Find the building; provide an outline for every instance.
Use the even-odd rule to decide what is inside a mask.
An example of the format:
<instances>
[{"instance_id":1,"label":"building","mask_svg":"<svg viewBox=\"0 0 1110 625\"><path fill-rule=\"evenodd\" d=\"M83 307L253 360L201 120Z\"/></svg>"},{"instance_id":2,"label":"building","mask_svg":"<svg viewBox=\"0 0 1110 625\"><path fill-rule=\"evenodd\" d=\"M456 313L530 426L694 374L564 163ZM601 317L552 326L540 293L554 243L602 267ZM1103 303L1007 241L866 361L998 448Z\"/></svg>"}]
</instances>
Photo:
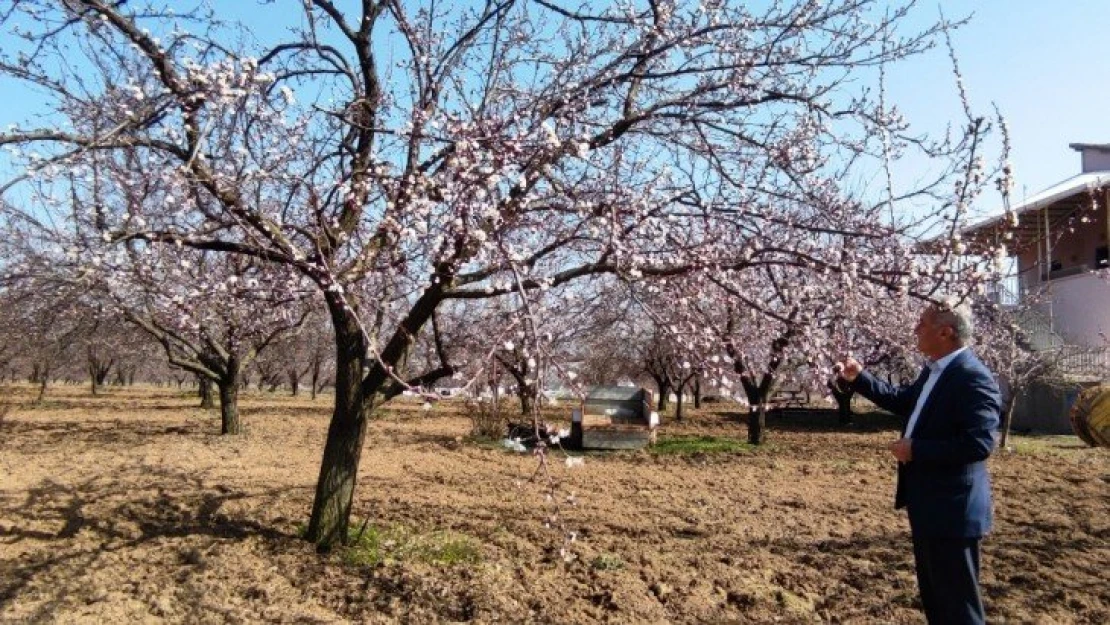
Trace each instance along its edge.
<instances>
[{"instance_id":1,"label":"building","mask_svg":"<svg viewBox=\"0 0 1110 625\"><path fill-rule=\"evenodd\" d=\"M1069 146L1081 154L1082 172L1012 206L1009 213L963 230L962 237L970 243L1004 243L1015 264L1015 273L996 289L995 295L1003 305L1017 306L1029 302L1020 319L1036 350L1056 350L1067 384L1041 385L1026 392L1015 407L1014 428L1064 433L1071 431L1067 411L1081 387L1110 377L1110 259L1107 252L1110 239L1110 144L1075 143Z\"/></svg>"}]
</instances>

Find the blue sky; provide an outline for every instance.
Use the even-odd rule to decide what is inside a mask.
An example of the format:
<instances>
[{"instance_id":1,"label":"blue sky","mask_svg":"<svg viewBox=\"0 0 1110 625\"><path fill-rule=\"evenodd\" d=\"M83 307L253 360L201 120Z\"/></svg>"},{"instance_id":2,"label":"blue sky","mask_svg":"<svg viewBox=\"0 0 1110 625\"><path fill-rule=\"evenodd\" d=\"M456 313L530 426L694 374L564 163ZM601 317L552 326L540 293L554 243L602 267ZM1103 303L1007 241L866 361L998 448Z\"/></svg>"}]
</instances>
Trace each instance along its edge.
<instances>
[{"instance_id":1,"label":"blue sky","mask_svg":"<svg viewBox=\"0 0 1110 625\"><path fill-rule=\"evenodd\" d=\"M1059 3L1040 0L944 0L941 4L921 3L913 17L923 23L936 17L941 6L949 19L975 14L971 23L954 34L954 41L973 108L979 113L990 114L995 103L1009 122L1012 144L1011 160L1016 174L1015 202L1079 172L1079 155L1067 147L1072 142L1110 142L1110 131L1104 111L1110 104L1110 73L1106 61L1105 35L1110 31L1110 0L1067 0ZM959 119L960 109L947 51L940 47L926 56L905 63L889 71L889 94L917 129L940 133L951 119ZM0 129L16 122L32 122L37 98L13 83L0 80L5 105L0 110ZM997 212L997 196L992 193L979 202L979 210L987 214ZM895 168L895 177L912 178L917 174L911 161ZM213 0L216 7L242 9L243 0Z\"/></svg>"},{"instance_id":2,"label":"blue sky","mask_svg":"<svg viewBox=\"0 0 1110 625\"><path fill-rule=\"evenodd\" d=\"M941 5L948 19L974 12L973 21L952 36L972 106L977 112L990 114L992 101L999 107L1009 126L1012 145L1011 159L1016 177L1015 202L1080 172L1080 155L1067 147L1070 142L1110 143L1110 126L1107 111L1110 106L1110 66L1107 62L1106 36L1110 29L1110 0L1067 0L1053 3L1042 0L945 0ZM911 122L921 123L929 130L943 129L946 120L956 118L960 109L947 51L939 48L925 58L912 60L890 75L889 91ZM937 5L924 3L917 12L918 19L937 16ZM996 194L983 198L988 205Z\"/></svg>"}]
</instances>

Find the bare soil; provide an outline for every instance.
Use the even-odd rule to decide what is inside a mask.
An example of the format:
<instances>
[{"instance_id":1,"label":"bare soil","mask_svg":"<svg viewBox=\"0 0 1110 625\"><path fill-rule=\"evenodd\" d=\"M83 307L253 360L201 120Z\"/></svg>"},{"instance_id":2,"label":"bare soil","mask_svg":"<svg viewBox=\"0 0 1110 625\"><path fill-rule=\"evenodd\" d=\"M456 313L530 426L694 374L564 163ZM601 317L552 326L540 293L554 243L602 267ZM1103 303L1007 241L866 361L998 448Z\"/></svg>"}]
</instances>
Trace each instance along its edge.
<instances>
[{"instance_id":1,"label":"bare soil","mask_svg":"<svg viewBox=\"0 0 1110 625\"><path fill-rule=\"evenodd\" d=\"M310 512L331 402L248 392L241 401L246 434L220 437L218 413L200 410L192 393L175 389L110 389L94 398L85 387L56 387L36 406L30 386L0 387L0 399L13 407L0 421L0 622L206 623L483 622L539 623L786 622L923 623L918 610L907 522L892 506L893 468L883 446L897 434L893 420L879 413L863 415L852 429L835 426L835 417L772 417L768 444L754 451L670 455L642 452L586 455L584 467L567 468L560 453L552 456L553 487L531 480L537 459L469 439L465 406L442 404L427 412L415 403L397 403L371 424L356 493L355 523L364 534L385 536L371 561L343 553L319 554L299 536ZM995 623L1110 623L1110 453L1085 447L1076 437L1016 437L1014 451L993 457L997 530L984 542L982 579L989 618ZM696 411L683 424L665 421L662 435L697 434L744 439L745 427L726 409ZM418 545L460 546L461 554Z\"/></svg>"}]
</instances>

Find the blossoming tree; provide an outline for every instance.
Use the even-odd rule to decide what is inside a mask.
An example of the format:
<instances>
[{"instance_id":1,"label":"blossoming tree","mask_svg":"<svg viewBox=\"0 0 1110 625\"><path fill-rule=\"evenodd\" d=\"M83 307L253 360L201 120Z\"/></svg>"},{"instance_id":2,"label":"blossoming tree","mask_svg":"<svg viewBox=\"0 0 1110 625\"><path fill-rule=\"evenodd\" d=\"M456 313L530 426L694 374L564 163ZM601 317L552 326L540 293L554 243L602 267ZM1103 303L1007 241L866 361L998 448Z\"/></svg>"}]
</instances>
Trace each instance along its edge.
<instances>
[{"instance_id":1,"label":"blossoming tree","mask_svg":"<svg viewBox=\"0 0 1110 625\"><path fill-rule=\"evenodd\" d=\"M207 12L179 14L154 6L104 0L9 0L0 17L15 42L0 61L0 72L48 94L49 123L0 133L0 145L15 146L30 179L112 164L131 170L130 185L155 176L160 195L139 206L117 202L103 208L107 245L139 241L252 257L306 277L320 290L332 321L336 354L336 396L307 537L323 549L345 540L367 419L401 391L455 374L457 364L444 359L418 371L409 357L420 336L438 337L433 318L446 301L490 298L570 283L591 275L615 272L631 280L678 276L695 269L738 271L788 261L807 271L877 280L881 271L908 275L901 255L866 264L853 254L818 258L827 226L861 205L847 200L843 182L857 164L871 169L894 152L919 148L949 164L936 182L948 185L953 172L969 171L985 127L979 119L947 141L929 143L915 137L879 91L859 86L877 80L878 68L927 49L946 26L941 23L913 33L900 25L911 8L857 0L790 0L755 9L740 3L618 0L595 8L552 0L452 3L367 0L350 9L330 0L279 3L300 14L283 32L253 32L248 38ZM916 194L886 192L883 204L893 211Z\"/></svg>"}]
</instances>

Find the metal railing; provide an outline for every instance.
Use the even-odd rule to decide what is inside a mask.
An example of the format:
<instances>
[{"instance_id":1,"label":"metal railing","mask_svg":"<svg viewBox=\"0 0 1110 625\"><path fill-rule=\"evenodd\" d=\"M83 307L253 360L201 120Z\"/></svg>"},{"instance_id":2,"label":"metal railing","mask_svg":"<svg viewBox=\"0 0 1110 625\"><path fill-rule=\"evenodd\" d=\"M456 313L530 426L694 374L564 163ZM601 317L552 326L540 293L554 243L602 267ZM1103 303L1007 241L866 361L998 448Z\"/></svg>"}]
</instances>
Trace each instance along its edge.
<instances>
[{"instance_id":1,"label":"metal railing","mask_svg":"<svg viewBox=\"0 0 1110 625\"><path fill-rule=\"evenodd\" d=\"M1020 290L1019 275L1013 274L1004 277L1002 280L996 283L992 283L987 286L987 294L988 299L1001 306L1006 307L1015 307L1020 303L1021 299L1019 294Z\"/></svg>"},{"instance_id":2,"label":"metal railing","mask_svg":"<svg viewBox=\"0 0 1110 625\"><path fill-rule=\"evenodd\" d=\"M1044 314L1032 308L1019 311L1015 316L1017 321L1025 335L1026 339L1033 350L1037 351L1062 348L1069 345L1065 338L1055 331L1052 324Z\"/></svg>"},{"instance_id":3,"label":"metal railing","mask_svg":"<svg viewBox=\"0 0 1110 625\"><path fill-rule=\"evenodd\" d=\"M1110 347L1098 347L1094 348L1066 345L1054 349L1058 355L1056 362L1057 369L1064 375L1102 379L1110 379Z\"/></svg>"},{"instance_id":4,"label":"metal railing","mask_svg":"<svg viewBox=\"0 0 1110 625\"><path fill-rule=\"evenodd\" d=\"M1090 347L1072 344L1054 329L1053 324L1043 312L1028 306L1013 313L1030 348L1042 354L1045 358L1054 362L1056 370L1061 374L1067 376L1103 379L1110 379L1110 346L1102 347ZM1023 298L1019 295L1021 284L1017 275L1011 275L988 287L987 296L998 305L1012 309L1017 308L1021 303Z\"/></svg>"}]
</instances>

